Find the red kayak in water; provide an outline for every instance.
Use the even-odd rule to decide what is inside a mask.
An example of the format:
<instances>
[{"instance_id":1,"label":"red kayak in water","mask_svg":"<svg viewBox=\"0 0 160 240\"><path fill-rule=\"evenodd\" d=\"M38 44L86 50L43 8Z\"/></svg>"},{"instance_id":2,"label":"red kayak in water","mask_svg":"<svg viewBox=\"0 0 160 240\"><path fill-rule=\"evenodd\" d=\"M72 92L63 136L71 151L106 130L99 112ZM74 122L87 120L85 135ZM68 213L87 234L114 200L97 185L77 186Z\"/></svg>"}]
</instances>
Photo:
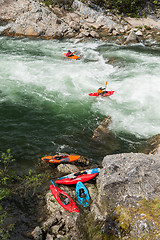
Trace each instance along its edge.
<instances>
[{"instance_id":1,"label":"red kayak in water","mask_svg":"<svg viewBox=\"0 0 160 240\"><path fill-rule=\"evenodd\" d=\"M76 204L71 197L59 188L55 186L56 185L52 182L54 181L51 181L52 185L50 185L50 189L54 197L61 206L66 210L72 213L73 212L79 212L79 210L77 206L76 205Z\"/></svg>"},{"instance_id":2,"label":"red kayak in water","mask_svg":"<svg viewBox=\"0 0 160 240\"><path fill-rule=\"evenodd\" d=\"M89 96L93 96L98 97L98 96L107 97L112 95L115 91L103 91L105 92L101 95L98 94L98 92L89 93Z\"/></svg>"},{"instance_id":3,"label":"red kayak in water","mask_svg":"<svg viewBox=\"0 0 160 240\"><path fill-rule=\"evenodd\" d=\"M79 181L82 182L86 182L94 178L98 173L95 173L91 174L85 174L77 176L76 176L69 178L59 179L54 182L58 184L70 185L75 184Z\"/></svg>"}]
</instances>

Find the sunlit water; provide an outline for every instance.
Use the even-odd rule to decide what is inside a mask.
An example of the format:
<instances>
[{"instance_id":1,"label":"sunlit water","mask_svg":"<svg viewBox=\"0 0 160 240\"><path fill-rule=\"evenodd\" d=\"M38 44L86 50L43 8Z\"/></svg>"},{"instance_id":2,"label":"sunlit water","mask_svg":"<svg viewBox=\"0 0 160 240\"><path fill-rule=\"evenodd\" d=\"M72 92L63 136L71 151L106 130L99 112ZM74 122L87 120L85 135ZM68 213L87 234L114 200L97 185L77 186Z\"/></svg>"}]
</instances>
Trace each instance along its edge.
<instances>
[{"instance_id":1,"label":"sunlit water","mask_svg":"<svg viewBox=\"0 0 160 240\"><path fill-rule=\"evenodd\" d=\"M16 159L23 166L31 166L41 157L47 154L52 154L60 152L74 153L86 156L92 161L97 163L101 161L105 155L120 152L136 151L136 146L142 139L146 139L156 134L160 133L160 113L159 109L160 93L160 48L148 48L142 45L132 46L120 46L99 41L93 41L79 42L76 40L64 40L66 41L52 40L12 39L13 38L0 37L0 112L1 116L0 135L0 151L3 152L10 148ZM109 142L103 144L93 142L91 138L94 130L107 115L111 115L112 121L110 127L116 135L119 148L113 150ZM97 91L98 87L105 86L106 81L108 81L107 90L115 90L113 96L106 98L96 97L89 97L88 93ZM64 57L63 55L68 49L77 51L81 56L80 60L71 60ZM113 61L112 65L107 62Z\"/></svg>"}]
</instances>

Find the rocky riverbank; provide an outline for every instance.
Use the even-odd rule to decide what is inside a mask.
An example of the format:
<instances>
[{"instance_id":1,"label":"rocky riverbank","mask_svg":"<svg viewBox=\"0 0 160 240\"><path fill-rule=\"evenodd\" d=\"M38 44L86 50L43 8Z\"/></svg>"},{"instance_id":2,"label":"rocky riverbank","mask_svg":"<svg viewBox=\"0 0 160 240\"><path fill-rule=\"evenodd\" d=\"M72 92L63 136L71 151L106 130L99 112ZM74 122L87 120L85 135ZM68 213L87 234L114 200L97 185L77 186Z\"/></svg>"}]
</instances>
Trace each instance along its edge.
<instances>
[{"instance_id":1,"label":"rocky riverbank","mask_svg":"<svg viewBox=\"0 0 160 240\"><path fill-rule=\"evenodd\" d=\"M72 6L72 11L67 11L62 8L47 6L40 2L31 0L30 1L18 0L16 1L0 0L0 34L10 36L33 37L39 37L47 39L52 38L76 38L80 39L89 38L100 38L104 40L113 38L115 40L116 37L118 44L126 44L132 42L138 42L153 38L159 42L160 36L160 25L159 12L157 16L151 15L144 19L134 19L127 17L127 18L113 14L109 11L103 11L100 7L95 10L78 0L74 0Z\"/></svg>"},{"instance_id":2,"label":"rocky riverbank","mask_svg":"<svg viewBox=\"0 0 160 240\"><path fill-rule=\"evenodd\" d=\"M46 195L46 208L49 214L47 221L43 222L43 224L36 227L32 233L33 238L41 240L44 239L83 239L81 240L92 239L98 240L103 239L136 239L151 239L159 239L160 234L160 230L159 226L160 222L159 218L160 208L160 188L159 184L160 178L160 134L148 139L148 145L151 147L142 150L148 154L142 153L128 153L109 155L104 158L102 162L102 167L98 177L90 182L85 183L91 199L90 206L86 209L82 208L78 205L81 213L70 213L63 209L55 200L50 191ZM108 117L107 117L94 132L93 139L100 140L108 135L114 137L107 128L112 120ZM57 167L58 175L62 175L79 170L75 165L69 165L62 164ZM75 186L65 186L61 185L60 188L66 192L77 202L75 191ZM99 135L104 136L100 139Z\"/></svg>"},{"instance_id":3,"label":"rocky riverbank","mask_svg":"<svg viewBox=\"0 0 160 240\"><path fill-rule=\"evenodd\" d=\"M33 238L41 240L44 239L76 239L93 239L97 240L104 239L136 239L145 239L159 239L160 235L160 222L159 218L160 208L160 188L159 184L160 180L160 156L158 151L156 155L139 153L127 153L111 155L106 156L103 160L101 170L96 180L85 184L90 194L91 200L89 208L83 209L78 205L80 209L80 213L70 213L63 209L55 200L50 191L46 194L46 204L49 214L48 220L41 225L36 227L32 233ZM66 192L77 202L75 194L75 187L65 186L60 187ZM65 164L58 167L61 174L65 168ZM71 171L72 166L70 166Z\"/></svg>"},{"instance_id":4,"label":"rocky riverbank","mask_svg":"<svg viewBox=\"0 0 160 240\"><path fill-rule=\"evenodd\" d=\"M136 239L156 239L160 239L160 223L159 219L160 205L160 189L159 185L160 179L160 137L158 135L148 140L148 148L144 151L138 151L146 153L126 153L106 156L103 160L102 164L102 168L99 175L94 181L85 184L89 192L91 198L90 207L86 209L80 209L80 214L71 214L66 211L57 203L49 190L45 197L46 206L40 205L41 211L36 211L40 220L33 232L28 235L28 240L32 234L32 238L41 240L48 239L92 239L96 240L105 239ZM72 5L73 11L69 12L57 7L47 6L36 1L12 0L0 0L0 35L20 37L39 37L47 39L51 38L75 38L79 39L90 38L113 39L119 44L126 44L132 42L144 42L148 39L154 39L159 43L160 31L160 23L159 16L155 17L151 16L145 19L132 19L114 15L108 11L104 12L100 9L96 11L85 5L82 2L75 0ZM105 141L111 141L115 142L113 133L107 127L111 120L109 117L95 130L93 137L93 141L103 141L103 136ZM26 195L23 202L24 206L20 203L20 198L13 200L20 210L17 214L21 217L18 224L22 226L19 231L25 232L28 222L21 212L24 207L28 210L27 214L30 214ZM57 169L60 175L67 174L78 169L73 165L65 169L65 165L61 165ZM60 187L66 192L77 202L75 194L75 187L65 187ZM48 216L48 220L42 221L41 216L43 209L47 209ZM28 193L28 203L30 200L30 193ZM32 183L31 179L28 185ZM26 224L24 228L23 222Z\"/></svg>"}]
</instances>

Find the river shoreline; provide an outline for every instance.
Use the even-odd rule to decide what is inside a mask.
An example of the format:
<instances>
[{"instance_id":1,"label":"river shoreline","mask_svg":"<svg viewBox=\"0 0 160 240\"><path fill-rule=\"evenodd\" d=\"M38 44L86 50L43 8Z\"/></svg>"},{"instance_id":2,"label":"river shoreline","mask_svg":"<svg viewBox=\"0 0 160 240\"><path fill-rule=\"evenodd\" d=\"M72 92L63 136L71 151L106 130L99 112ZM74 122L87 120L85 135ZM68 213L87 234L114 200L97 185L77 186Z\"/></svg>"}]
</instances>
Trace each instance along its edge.
<instances>
[{"instance_id":1,"label":"river shoreline","mask_svg":"<svg viewBox=\"0 0 160 240\"><path fill-rule=\"evenodd\" d=\"M135 236L141 238L150 239L154 231L154 239L158 239L160 233L158 224L159 198L160 191L159 186L160 177L159 174L160 165L159 160L159 155L153 157L153 153L159 154L160 149L160 136L158 135L148 140L152 148L150 154L146 149L147 154L136 153L107 155L103 160L102 165L102 170L98 178L94 182L86 184L93 202L88 210L82 209L80 217L74 216L63 210L55 201L49 190L49 179L53 178L56 179L56 169L52 170L46 166L41 167L40 174L34 174L32 171L24 180L24 189L19 185L16 190L14 183L11 187L15 192L13 196L7 199L3 206L13 210L13 214L18 217L13 220L16 228L13 231L12 239L21 239L21 235L26 239L32 238L41 240L58 239L72 239L79 240L90 239L99 240L107 237L119 239L134 238ZM82 40L88 38L99 38L105 41L107 37L111 38L118 39L118 44L127 44L133 41L137 43L142 37L142 41L149 39L154 39L153 34L159 43L159 31L157 28L157 21L152 22L143 21L134 19L134 23L126 24L129 19L125 21L124 26L128 26L126 31L124 27L119 30L117 26L104 29L98 29L95 31L96 25L92 26L93 33L87 24L86 28L83 21L81 28L72 22L74 29L68 24L63 24L61 17L55 18L55 25L59 31L55 28L54 32L47 32L46 27L39 28L43 22L35 9L39 4L29 12L28 11L28 6L32 7L31 2L25 5L23 1L16 1L24 6L23 11L18 13L8 6L9 13L4 14L5 10L1 5L3 27L2 35L18 37L38 37L47 39L52 38L76 38ZM42 17L46 8L47 13L53 12L52 7L43 6L39 8ZM67 192L75 199L75 188L61 187ZM23 18L27 21L23 13L30 14L26 17L31 17L29 25L24 25ZM15 207L19 206L19 210L15 213L11 206L9 206L9 199ZM126 41L131 30L136 34L132 34L132 41ZM46 184L44 190L39 184L40 180L44 180L43 184ZM64 175L64 165L58 174ZM91 18L89 24L95 24ZM150 205L152 210L152 217L149 209ZM56 9L60 17L61 11ZM1 4L6 3L9 1L1 1ZM12 181L16 183L16 176ZM8 226L8 221L12 218L8 218L6 226ZM55 16L51 14L52 21ZM34 190L40 188L38 193ZM71 16L76 19L77 15ZM37 21L40 25L35 25ZM28 225L28 219L31 221ZM33 217L29 218L33 213ZM114 24L114 21L109 24ZM63 28L59 29L60 25Z\"/></svg>"},{"instance_id":2,"label":"river shoreline","mask_svg":"<svg viewBox=\"0 0 160 240\"><path fill-rule=\"evenodd\" d=\"M151 15L146 18L139 18L122 17L108 12L105 14L101 11L97 11L92 9L78 0L74 0L72 5L73 11L69 12L57 7L47 6L37 1L27 1L21 0L9 2L5 0L0 2L0 29L1 35L4 35L13 37L39 37L45 39L53 39L74 38L79 39L92 38L105 40L109 37L113 37L117 39L119 44L137 43L138 42L153 39L158 43L160 39L160 22L159 15Z\"/></svg>"}]
</instances>

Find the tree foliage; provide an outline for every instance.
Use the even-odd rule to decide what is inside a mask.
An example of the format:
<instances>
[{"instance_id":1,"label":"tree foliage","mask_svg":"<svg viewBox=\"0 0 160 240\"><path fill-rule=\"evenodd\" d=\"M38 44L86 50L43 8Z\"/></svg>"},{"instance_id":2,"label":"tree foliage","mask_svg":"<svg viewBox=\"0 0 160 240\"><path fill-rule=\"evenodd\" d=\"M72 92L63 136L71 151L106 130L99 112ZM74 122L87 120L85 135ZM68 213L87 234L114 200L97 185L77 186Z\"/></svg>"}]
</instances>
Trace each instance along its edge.
<instances>
[{"instance_id":1,"label":"tree foliage","mask_svg":"<svg viewBox=\"0 0 160 240\"><path fill-rule=\"evenodd\" d=\"M106 9L109 9L113 11L113 10L119 12L120 14L124 13L123 14L134 16L141 16L150 12L154 11L159 8L160 8L160 1L158 0L147 0L149 1L143 0L93 0L89 1L84 1L90 5L95 4Z\"/></svg>"},{"instance_id":2,"label":"tree foliage","mask_svg":"<svg viewBox=\"0 0 160 240\"><path fill-rule=\"evenodd\" d=\"M0 159L1 168L0 173L0 182L5 185L6 185L7 180L9 180L9 168L12 162L16 161L15 160L13 157L12 153L11 155L11 151L9 148L6 153L2 153Z\"/></svg>"}]
</instances>

